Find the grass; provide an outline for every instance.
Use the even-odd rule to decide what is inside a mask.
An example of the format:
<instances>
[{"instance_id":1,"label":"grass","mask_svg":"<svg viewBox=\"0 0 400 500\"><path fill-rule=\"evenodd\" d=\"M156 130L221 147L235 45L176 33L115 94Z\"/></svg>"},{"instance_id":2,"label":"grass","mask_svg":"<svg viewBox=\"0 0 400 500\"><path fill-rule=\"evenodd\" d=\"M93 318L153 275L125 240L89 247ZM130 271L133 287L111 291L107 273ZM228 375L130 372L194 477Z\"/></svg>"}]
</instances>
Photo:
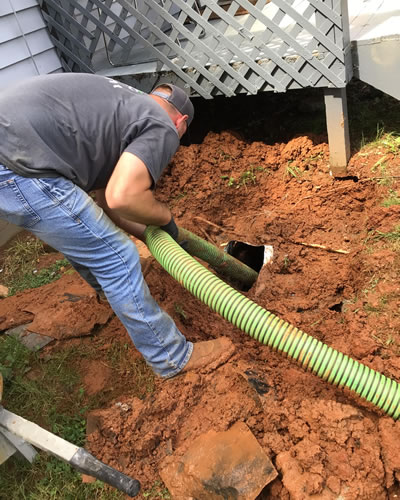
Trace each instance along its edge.
<instances>
[{"instance_id":1,"label":"grass","mask_svg":"<svg viewBox=\"0 0 400 500\"><path fill-rule=\"evenodd\" d=\"M1 498L9 500L111 500L123 500L125 495L99 481L89 484L83 484L79 473L61 460L42 454L31 464L12 457L7 463L0 466L7 469L7 477L2 478L0 489Z\"/></svg>"},{"instance_id":2,"label":"grass","mask_svg":"<svg viewBox=\"0 0 400 500\"><path fill-rule=\"evenodd\" d=\"M351 141L354 149L358 151L370 143L376 143L382 140L386 131L393 131L390 136L395 139L400 132L400 115L399 113L400 105L398 101L392 97L354 79L347 87ZM389 139L388 148L393 141Z\"/></svg>"},{"instance_id":3,"label":"grass","mask_svg":"<svg viewBox=\"0 0 400 500\"><path fill-rule=\"evenodd\" d=\"M48 268L38 271L34 269L30 271L28 271L21 275L15 275L5 282L9 289L9 296L15 295L17 293L24 290L29 289L37 288L50 283L60 278L65 267L69 266L69 262L65 259L60 259L53 264Z\"/></svg>"},{"instance_id":4,"label":"grass","mask_svg":"<svg viewBox=\"0 0 400 500\"><path fill-rule=\"evenodd\" d=\"M397 250L400 249L400 223L399 225L395 226L393 230L385 233L385 232L376 231L374 237L375 240L385 240L393 246L393 248Z\"/></svg>"},{"instance_id":5,"label":"grass","mask_svg":"<svg viewBox=\"0 0 400 500\"><path fill-rule=\"evenodd\" d=\"M45 425L47 429L52 431L57 430L66 435L75 436L71 441L80 446L84 437L84 430L82 426L83 415L90 408L90 404L83 404L84 394L81 389L79 373L73 368L77 355L77 347L71 347L54 354L49 359L41 357L38 352L31 352L16 339L5 334L0 339L0 370L3 375L5 383L5 390L3 398L9 410L32 419L41 425Z\"/></svg>"},{"instance_id":6,"label":"grass","mask_svg":"<svg viewBox=\"0 0 400 500\"><path fill-rule=\"evenodd\" d=\"M364 138L361 142L361 147L358 155L366 157L372 154L380 156L380 157L371 168L371 172L379 175L379 184L384 185L391 185L395 179L388 170L388 162L392 156L398 156L400 153L400 136L395 132L386 132L381 124L378 123L375 137L367 142Z\"/></svg>"},{"instance_id":7,"label":"grass","mask_svg":"<svg viewBox=\"0 0 400 500\"><path fill-rule=\"evenodd\" d=\"M3 401L8 410L26 418L78 446L82 446L85 442L86 412L91 409L90 398L86 400L79 376L73 365L79 353L76 348L68 348L54 354L48 359L39 357L39 353L29 351L17 340L5 334L0 340L0 370L3 375L5 383ZM32 465L14 456L2 465L2 478L0 486L0 498L15 500L27 499L31 500L64 499L123 499L121 494L100 482L83 485L80 473L65 463L41 451Z\"/></svg>"},{"instance_id":8,"label":"grass","mask_svg":"<svg viewBox=\"0 0 400 500\"><path fill-rule=\"evenodd\" d=\"M396 344L396 342L394 337L392 333L389 333L385 331L383 332L372 335L372 337L380 346L385 348Z\"/></svg>"},{"instance_id":9,"label":"grass","mask_svg":"<svg viewBox=\"0 0 400 500\"><path fill-rule=\"evenodd\" d=\"M400 136L394 133L395 132L392 132L388 133L383 133L379 141L378 147L383 147L387 152L392 154L396 156L400 153Z\"/></svg>"},{"instance_id":10,"label":"grass","mask_svg":"<svg viewBox=\"0 0 400 500\"><path fill-rule=\"evenodd\" d=\"M2 283L9 288L9 296L13 295L26 289L36 288L52 282L61 277L62 272L65 267L69 266L69 262L65 259L61 259L57 261L49 267L38 271L36 268L40 257L46 254L44 247L42 242L33 236L31 236L26 239L17 239L7 248L2 265L2 273L3 278Z\"/></svg>"},{"instance_id":11,"label":"grass","mask_svg":"<svg viewBox=\"0 0 400 500\"><path fill-rule=\"evenodd\" d=\"M368 244L372 246L368 246L367 249L371 253L373 250L373 243L383 241L389 247L395 251L400 251L400 224L394 227L392 231L386 232L382 232L377 230L373 230L369 231L368 235L364 241L364 244Z\"/></svg>"},{"instance_id":12,"label":"grass","mask_svg":"<svg viewBox=\"0 0 400 500\"><path fill-rule=\"evenodd\" d=\"M383 181L381 184L389 184L393 179L388 171L387 161L391 159L392 156L398 156L400 153L400 136L394 132L386 132L381 124L378 123L375 138L367 142L363 139L359 154L361 156L368 156L372 153L380 156L380 157L371 168L371 173L379 173Z\"/></svg>"},{"instance_id":13,"label":"grass","mask_svg":"<svg viewBox=\"0 0 400 500\"><path fill-rule=\"evenodd\" d=\"M160 481L155 481L151 488L152 489L147 490L142 493L143 498L151 500L156 499L161 499L170 500L171 496L164 484Z\"/></svg>"},{"instance_id":14,"label":"grass","mask_svg":"<svg viewBox=\"0 0 400 500\"><path fill-rule=\"evenodd\" d=\"M383 206L388 207L395 205L400 205L400 197L397 191L393 190L389 190L389 195L382 203Z\"/></svg>"},{"instance_id":15,"label":"grass","mask_svg":"<svg viewBox=\"0 0 400 500\"><path fill-rule=\"evenodd\" d=\"M17 275L19 276L32 271L35 267L40 256L46 253L42 242L33 236L32 236L24 240L18 238L9 246L5 252L5 257L3 263L3 276L6 281L12 279L13 276Z\"/></svg>"},{"instance_id":16,"label":"grass","mask_svg":"<svg viewBox=\"0 0 400 500\"><path fill-rule=\"evenodd\" d=\"M99 358L97 348L84 344L64 348L58 352L52 352L50 356L44 356L28 350L17 339L6 335L0 337L0 371L3 375L5 384L3 398L3 402L7 409L39 425L78 446L84 446L86 435L86 415L88 411L98 407L98 395L86 396L77 367L80 359ZM41 451L33 465L14 456L1 466L0 497L9 500L27 499L32 500L62 499L81 500L88 499L111 500L122 500L124 495L99 481L91 484L83 484L80 473L63 462ZM139 397L143 397L154 389L154 377L149 374L149 370L142 359L130 360L124 344L113 343L113 348L106 352L111 367L128 370L132 381L130 391Z\"/></svg>"}]
</instances>

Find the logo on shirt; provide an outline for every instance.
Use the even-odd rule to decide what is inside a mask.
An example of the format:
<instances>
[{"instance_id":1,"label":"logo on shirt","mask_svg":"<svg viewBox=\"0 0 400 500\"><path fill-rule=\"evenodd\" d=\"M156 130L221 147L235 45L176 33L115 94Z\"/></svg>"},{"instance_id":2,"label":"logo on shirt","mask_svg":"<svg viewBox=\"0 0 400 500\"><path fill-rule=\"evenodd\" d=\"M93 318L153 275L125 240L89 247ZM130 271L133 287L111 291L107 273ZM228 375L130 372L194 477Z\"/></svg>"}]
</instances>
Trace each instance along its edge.
<instances>
[{"instance_id":1,"label":"logo on shirt","mask_svg":"<svg viewBox=\"0 0 400 500\"><path fill-rule=\"evenodd\" d=\"M117 88L124 89L136 94L144 94L146 93L142 91L135 88L131 86L117 81L111 78L107 77L105 77L108 81L111 85L112 83L113 88Z\"/></svg>"}]
</instances>

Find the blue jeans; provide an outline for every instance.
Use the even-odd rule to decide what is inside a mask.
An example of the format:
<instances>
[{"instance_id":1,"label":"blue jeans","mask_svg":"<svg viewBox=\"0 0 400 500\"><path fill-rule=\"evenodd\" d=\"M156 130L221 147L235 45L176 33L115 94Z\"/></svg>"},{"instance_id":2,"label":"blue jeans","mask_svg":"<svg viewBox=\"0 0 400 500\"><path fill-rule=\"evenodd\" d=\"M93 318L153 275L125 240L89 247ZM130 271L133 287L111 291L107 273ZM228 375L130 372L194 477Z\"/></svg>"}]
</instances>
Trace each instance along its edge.
<instances>
[{"instance_id":1,"label":"blue jeans","mask_svg":"<svg viewBox=\"0 0 400 500\"><path fill-rule=\"evenodd\" d=\"M138 252L133 242L108 217L90 196L72 182L62 177L37 179L21 177L0 164L0 218L28 230L45 242L62 253L97 291L103 290L110 305L127 330L134 344L154 372L164 378L172 377L181 371L191 356L193 345L185 339L169 315L162 311L152 297L142 274Z\"/></svg>"}]
</instances>

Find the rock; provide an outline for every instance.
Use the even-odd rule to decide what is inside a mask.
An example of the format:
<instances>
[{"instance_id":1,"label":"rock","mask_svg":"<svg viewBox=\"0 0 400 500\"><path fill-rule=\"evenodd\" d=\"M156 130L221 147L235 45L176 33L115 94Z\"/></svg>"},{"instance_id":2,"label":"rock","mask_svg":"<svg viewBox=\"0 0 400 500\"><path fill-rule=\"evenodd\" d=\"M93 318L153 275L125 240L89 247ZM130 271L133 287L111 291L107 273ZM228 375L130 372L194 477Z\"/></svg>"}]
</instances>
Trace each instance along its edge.
<instances>
[{"instance_id":1,"label":"rock","mask_svg":"<svg viewBox=\"0 0 400 500\"><path fill-rule=\"evenodd\" d=\"M0 298L4 298L8 296L9 292L9 290L6 286L2 285L0 285Z\"/></svg>"},{"instance_id":2,"label":"rock","mask_svg":"<svg viewBox=\"0 0 400 500\"><path fill-rule=\"evenodd\" d=\"M9 335L17 339L31 351L35 352L39 350L54 340L52 337L47 336L38 334L30 330L32 323L27 323L14 328L6 330L5 334Z\"/></svg>"},{"instance_id":3,"label":"rock","mask_svg":"<svg viewBox=\"0 0 400 500\"><path fill-rule=\"evenodd\" d=\"M222 500L226 499L247 500L254 500L266 485L277 477L277 472L269 458L265 453L247 426L242 422L236 422L227 432L216 432L212 430L198 437L183 456L177 456L167 457L161 467L160 475L172 496L174 500L187 500L192 497L198 500Z\"/></svg>"}]
</instances>

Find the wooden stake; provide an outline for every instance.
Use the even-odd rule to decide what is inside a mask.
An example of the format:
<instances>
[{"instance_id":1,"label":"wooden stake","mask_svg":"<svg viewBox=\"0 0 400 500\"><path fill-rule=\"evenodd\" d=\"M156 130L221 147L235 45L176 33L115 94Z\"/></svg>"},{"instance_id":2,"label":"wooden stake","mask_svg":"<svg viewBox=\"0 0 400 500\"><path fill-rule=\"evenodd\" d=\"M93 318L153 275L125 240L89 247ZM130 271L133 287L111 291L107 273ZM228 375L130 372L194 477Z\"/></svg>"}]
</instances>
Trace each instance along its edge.
<instances>
[{"instance_id":1,"label":"wooden stake","mask_svg":"<svg viewBox=\"0 0 400 500\"><path fill-rule=\"evenodd\" d=\"M300 245L308 247L321 249L324 250L331 252L342 254L349 254L350 252L346 250L340 249L335 249L327 247L323 245L310 243L292 241L290 241L294 244Z\"/></svg>"},{"instance_id":2,"label":"wooden stake","mask_svg":"<svg viewBox=\"0 0 400 500\"><path fill-rule=\"evenodd\" d=\"M229 230L208 220L198 216L195 216L194 219L196 219L206 223L211 226L215 227L215 228L220 230L226 233L229 233L237 236L238 237L242 237L242 235L231 230Z\"/></svg>"}]
</instances>

